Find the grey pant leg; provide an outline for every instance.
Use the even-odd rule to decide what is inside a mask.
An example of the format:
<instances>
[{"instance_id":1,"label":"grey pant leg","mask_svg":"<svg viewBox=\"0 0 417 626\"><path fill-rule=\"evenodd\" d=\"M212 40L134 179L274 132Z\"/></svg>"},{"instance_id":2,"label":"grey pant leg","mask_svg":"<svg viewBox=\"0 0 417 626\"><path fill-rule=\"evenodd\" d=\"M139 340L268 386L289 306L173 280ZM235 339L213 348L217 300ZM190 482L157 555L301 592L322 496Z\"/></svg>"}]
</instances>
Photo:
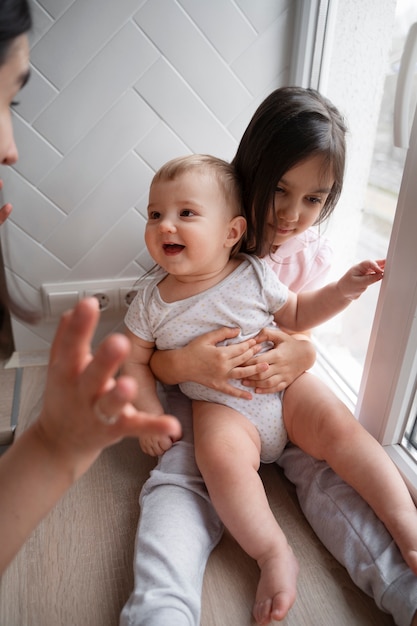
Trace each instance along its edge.
<instances>
[{"instance_id":1,"label":"grey pant leg","mask_svg":"<svg viewBox=\"0 0 417 626\"><path fill-rule=\"evenodd\" d=\"M207 561L211 551L221 538L223 527L209 499L206 488L195 462L192 432L190 402L175 390L168 398L169 411L181 418L183 428L183 438L161 457L158 464L143 487L140 498L141 511L135 546L134 565L135 587L121 614L120 626L197 626L200 622L202 581Z\"/></svg>"},{"instance_id":2,"label":"grey pant leg","mask_svg":"<svg viewBox=\"0 0 417 626\"><path fill-rule=\"evenodd\" d=\"M317 461L294 446L288 445L277 463L283 468L287 477L296 487L300 505L308 521L324 545L347 570L355 584L374 599L377 605L383 610L392 614L397 626L409 626L417 609L417 578L408 567L402 557L395 543L380 520L376 517L369 505L324 462Z\"/></svg>"}]
</instances>

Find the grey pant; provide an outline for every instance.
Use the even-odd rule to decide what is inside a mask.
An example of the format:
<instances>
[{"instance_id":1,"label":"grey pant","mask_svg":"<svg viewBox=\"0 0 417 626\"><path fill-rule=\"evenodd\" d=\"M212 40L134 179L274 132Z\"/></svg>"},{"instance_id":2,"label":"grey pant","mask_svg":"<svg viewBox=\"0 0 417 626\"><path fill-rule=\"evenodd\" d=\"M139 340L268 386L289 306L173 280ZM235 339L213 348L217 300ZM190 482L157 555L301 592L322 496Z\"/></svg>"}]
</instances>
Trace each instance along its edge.
<instances>
[{"instance_id":1,"label":"grey pant","mask_svg":"<svg viewBox=\"0 0 417 626\"><path fill-rule=\"evenodd\" d=\"M209 500L206 488L196 465L194 457L190 403L175 386L167 390L169 411L180 418L183 426L183 438L162 456L143 488L140 498L141 513L136 540L134 563L135 587L121 614L120 626L198 626L200 619L202 582L207 560L213 548L221 538L223 527ZM405 564L395 544L383 525L360 496L334 473L327 464L313 459L294 446L287 446L278 462L289 480L295 484L299 501L305 515L314 530L325 546L348 571L355 584L372 597L381 609L392 614L397 626L409 626L417 607L417 578Z\"/></svg>"}]
</instances>

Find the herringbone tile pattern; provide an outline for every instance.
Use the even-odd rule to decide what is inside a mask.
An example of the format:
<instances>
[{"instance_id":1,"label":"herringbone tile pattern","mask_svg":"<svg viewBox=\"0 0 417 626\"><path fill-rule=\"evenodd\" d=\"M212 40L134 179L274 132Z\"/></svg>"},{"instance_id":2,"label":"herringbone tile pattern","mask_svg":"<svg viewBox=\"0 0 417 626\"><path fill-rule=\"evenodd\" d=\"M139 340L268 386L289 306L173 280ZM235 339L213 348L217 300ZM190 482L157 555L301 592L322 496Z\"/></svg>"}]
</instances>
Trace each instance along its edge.
<instances>
[{"instance_id":1,"label":"herringbone tile pattern","mask_svg":"<svg viewBox=\"0 0 417 626\"><path fill-rule=\"evenodd\" d=\"M11 291L19 287L30 304L41 307L40 288L43 283L127 277L137 278L149 264L143 241L148 186L155 169L174 155L206 151L230 160L250 116L265 95L288 80L294 25L295 2L285 0L116 0L33 0L35 26L31 35L32 76L13 114L20 159L14 168L4 173L6 199L14 204L13 216L7 227L5 260ZM56 320L31 328L14 322L15 348L21 351L48 348Z\"/></svg>"}]
</instances>

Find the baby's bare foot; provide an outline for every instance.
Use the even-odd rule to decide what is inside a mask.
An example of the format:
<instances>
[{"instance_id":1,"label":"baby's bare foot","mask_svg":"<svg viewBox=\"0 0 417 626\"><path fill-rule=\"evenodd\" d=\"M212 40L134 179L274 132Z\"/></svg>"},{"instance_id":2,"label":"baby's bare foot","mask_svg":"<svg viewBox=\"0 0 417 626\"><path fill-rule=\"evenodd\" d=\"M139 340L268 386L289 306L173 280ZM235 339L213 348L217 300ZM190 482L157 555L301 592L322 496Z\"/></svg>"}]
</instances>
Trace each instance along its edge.
<instances>
[{"instance_id":1,"label":"baby's bare foot","mask_svg":"<svg viewBox=\"0 0 417 626\"><path fill-rule=\"evenodd\" d=\"M253 614L257 623L263 625L268 624L273 620L279 621L283 620L294 603L296 596L296 586L298 573L299 569L297 560L293 553L291 548L287 544L286 548L278 553L270 556L262 562L259 562L261 573L257 591Z\"/></svg>"},{"instance_id":2,"label":"baby's bare foot","mask_svg":"<svg viewBox=\"0 0 417 626\"><path fill-rule=\"evenodd\" d=\"M145 454L152 456L160 456L169 449L173 446L173 442L172 438L168 435L161 435L145 435L139 438L141 448Z\"/></svg>"}]
</instances>

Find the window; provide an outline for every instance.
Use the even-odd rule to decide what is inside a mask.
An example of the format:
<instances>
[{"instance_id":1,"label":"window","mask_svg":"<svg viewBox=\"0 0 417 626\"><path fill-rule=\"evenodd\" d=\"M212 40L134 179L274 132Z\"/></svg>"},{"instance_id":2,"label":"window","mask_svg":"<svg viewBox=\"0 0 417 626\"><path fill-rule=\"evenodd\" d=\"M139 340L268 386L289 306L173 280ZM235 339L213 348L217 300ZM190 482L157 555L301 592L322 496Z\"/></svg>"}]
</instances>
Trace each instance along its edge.
<instances>
[{"instance_id":1,"label":"window","mask_svg":"<svg viewBox=\"0 0 417 626\"><path fill-rule=\"evenodd\" d=\"M407 35L412 23L417 20L417 6L408 0L399 0L397 3L393 38L384 85L384 91L381 104L366 195L360 215L355 217L357 225L349 232L352 263L367 258L381 259L386 257L396 208L407 150L393 145L394 102L400 63ZM352 402L358 394L374 315L379 294L380 284L371 288L342 314L327 324L317 329L315 335L320 353L328 371L333 367L338 372L333 374L345 388L345 394ZM328 235L336 251L343 245L344 231L334 233L330 224ZM338 265L331 277L338 278L350 263L343 260L344 266ZM417 73L414 80L414 97L409 108L414 109L417 96Z\"/></svg>"},{"instance_id":2,"label":"window","mask_svg":"<svg viewBox=\"0 0 417 626\"><path fill-rule=\"evenodd\" d=\"M417 197L417 120L412 130L409 150L395 148L392 142L392 112L399 65L404 41L411 24L417 21L417 5L409 0L398 0L397 5L395 32L385 88L368 187L365 203L355 225L356 239L351 238L351 233L341 236L349 239L349 245L354 251L354 261L368 257L388 259L387 270L380 286L371 288L345 312L315 332L319 349L319 367L338 387L339 393L364 425L386 448L402 472L413 493L417 497L417 456L415 448L417 441L417 273L415 269L417 265L417 213L415 201ZM416 91L410 109L415 107L417 82L415 78ZM349 264L343 253L344 267ZM334 276L342 275L339 268ZM332 238L331 228L328 234Z\"/></svg>"}]
</instances>

